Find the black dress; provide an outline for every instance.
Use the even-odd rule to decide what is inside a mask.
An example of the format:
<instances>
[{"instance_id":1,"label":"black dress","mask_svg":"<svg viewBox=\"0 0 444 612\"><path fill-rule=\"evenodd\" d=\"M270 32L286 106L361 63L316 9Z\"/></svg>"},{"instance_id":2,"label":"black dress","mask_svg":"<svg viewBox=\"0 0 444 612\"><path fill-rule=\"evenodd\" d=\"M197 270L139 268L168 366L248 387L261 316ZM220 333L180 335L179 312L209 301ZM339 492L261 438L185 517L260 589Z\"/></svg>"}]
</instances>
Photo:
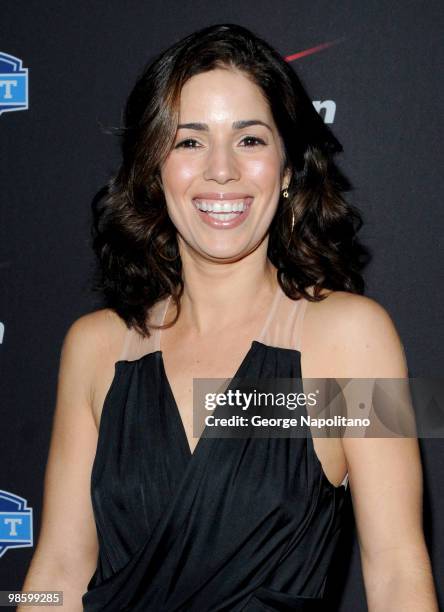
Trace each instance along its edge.
<instances>
[{"instance_id":1,"label":"black dress","mask_svg":"<svg viewBox=\"0 0 444 612\"><path fill-rule=\"evenodd\" d=\"M84 611L191 612L253 612L321 609L328 570L340 533L347 489L347 476L338 488L328 480L315 453L311 436L295 438L200 438L192 454L179 411L164 369L158 331L154 331L150 339L143 339L131 329L127 335L120 359L115 363L115 375L104 402L91 481L91 495L100 548L97 568L82 599ZM279 286L261 333L252 343L234 377L301 378L300 339L306 300L292 301ZM155 305L149 318L156 323L163 321L168 307L169 297Z\"/></svg>"}]
</instances>

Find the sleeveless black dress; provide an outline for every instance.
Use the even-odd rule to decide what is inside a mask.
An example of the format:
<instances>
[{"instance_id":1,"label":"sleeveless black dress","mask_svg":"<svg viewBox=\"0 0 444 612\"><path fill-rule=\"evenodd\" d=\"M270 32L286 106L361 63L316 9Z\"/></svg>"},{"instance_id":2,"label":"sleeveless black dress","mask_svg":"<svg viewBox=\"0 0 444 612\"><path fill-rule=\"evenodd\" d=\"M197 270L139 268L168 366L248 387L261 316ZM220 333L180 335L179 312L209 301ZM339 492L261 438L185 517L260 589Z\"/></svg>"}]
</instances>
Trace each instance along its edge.
<instances>
[{"instance_id":1,"label":"sleeveless black dress","mask_svg":"<svg viewBox=\"0 0 444 612\"><path fill-rule=\"evenodd\" d=\"M330 564L340 533L347 489L347 476L338 488L328 480L315 453L311 436L298 438L200 438L192 454L180 414L165 372L160 347L160 331L155 329L148 340L129 329L102 411L97 449L91 475L91 493L99 544L98 565L81 600L85 611L184 612L245 612L322 610L324 590ZM261 333L252 343L234 377L271 378L301 378L300 336L306 300L292 301L279 286ZM167 297L151 309L150 320L158 323L164 321L169 301Z\"/></svg>"}]
</instances>

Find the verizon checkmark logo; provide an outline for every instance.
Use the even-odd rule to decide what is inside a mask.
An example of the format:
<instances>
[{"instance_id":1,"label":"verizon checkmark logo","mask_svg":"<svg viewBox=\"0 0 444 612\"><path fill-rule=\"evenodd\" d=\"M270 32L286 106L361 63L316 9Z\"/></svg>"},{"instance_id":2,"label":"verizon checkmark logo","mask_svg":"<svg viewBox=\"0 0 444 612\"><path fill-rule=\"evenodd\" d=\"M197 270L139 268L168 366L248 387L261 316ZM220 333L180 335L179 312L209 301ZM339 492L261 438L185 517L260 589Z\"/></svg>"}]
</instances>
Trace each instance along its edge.
<instances>
[{"instance_id":1,"label":"verizon checkmark logo","mask_svg":"<svg viewBox=\"0 0 444 612\"><path fill-rule=\"evenodd\" d=\"M332 41L323 43L307 49L287 56L284 59L287 61L294 61L302 58L316 53L331 47L341 42L346 39L343 37Z\"/></svg>"}]
</instances>

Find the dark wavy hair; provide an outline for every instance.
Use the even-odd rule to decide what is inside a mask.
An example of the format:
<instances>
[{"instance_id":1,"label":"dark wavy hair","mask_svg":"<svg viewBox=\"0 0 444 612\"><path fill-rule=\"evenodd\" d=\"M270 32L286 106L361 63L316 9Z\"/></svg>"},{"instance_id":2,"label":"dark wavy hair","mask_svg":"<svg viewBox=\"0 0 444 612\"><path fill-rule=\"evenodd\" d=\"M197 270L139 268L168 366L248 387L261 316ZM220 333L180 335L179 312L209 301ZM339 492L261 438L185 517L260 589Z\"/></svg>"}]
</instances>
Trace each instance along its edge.
<instances>
[{"instance_id":1,"label":"dark wavy hair","mask_svg":"<svg viewBox=\"0 0 444 612\"><path fill-rule=\"evenodd\" d=\"M358 209L344 200L343 193L352 187L332 159L343 148L315 109L294 70L270 45L247 29L236 24L219 24L206 27L182 39L154 58L143 70L128 98L123 115L123 125L116 130L121 140L122 162L117 172L93 200L92 246L98 260L93 275L93 290L100 292L106 306L114 310L125 322L128 328L134 327L142 336L150 336L147 318L148 310L159 300L171 294L177 310L173 325L180 313L180 298L183 292L182 266L175 227L169 217L160 180L160 168L173 146L178 123L180 93L185 82L193 76L217 68L238 69L261 89L268 103L284 145L285 169L290 168L292 177L288 189L289 197L280 199L276 213L269 228L268 257L278 271L278 280L285 294L293 299L305 298L314 302L325 298L319 294L324 289L364 293L364 282L361 271L370 259L369 251L356 238L364 221ZM313 285L313 297L306 289Z\"/></svg>"}]
</instances>

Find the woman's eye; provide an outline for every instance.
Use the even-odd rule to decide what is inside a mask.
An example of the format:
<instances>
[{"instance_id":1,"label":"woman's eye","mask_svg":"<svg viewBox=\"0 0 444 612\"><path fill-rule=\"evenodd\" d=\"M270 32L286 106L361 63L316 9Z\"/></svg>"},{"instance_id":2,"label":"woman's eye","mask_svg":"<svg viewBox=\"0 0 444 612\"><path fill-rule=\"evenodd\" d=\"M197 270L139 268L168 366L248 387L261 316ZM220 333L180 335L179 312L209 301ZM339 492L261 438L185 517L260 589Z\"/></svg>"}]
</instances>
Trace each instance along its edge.
<instances>
[{"instance_id":1,"label":"woman's eye","mask_svg":"<svg viewBox=\"0 0 444 612\"><path fill-rule=\"evenodd\" d=\"M186 148L190 149L195 148L197 147L191 146L186 146L187 143L197 143L197 141L193 139L189 138L189 139L184 140L177 144L175 148Z\"/></svg>"},{"instance_id":2,"label":"woman's eye","mask_svg":"<svg viewBox=\"0 0 444 612\"><path fill-rule=\"evenodd\" d=\"M256 144L251 145L246 144L245 146L249 147L252 146L257 146L257 144L261 144L265 145L266 143L261 139L256 137L246 136L242 141L242 142L249 141L255 141Z\"/></svg>"}]
</instances>

